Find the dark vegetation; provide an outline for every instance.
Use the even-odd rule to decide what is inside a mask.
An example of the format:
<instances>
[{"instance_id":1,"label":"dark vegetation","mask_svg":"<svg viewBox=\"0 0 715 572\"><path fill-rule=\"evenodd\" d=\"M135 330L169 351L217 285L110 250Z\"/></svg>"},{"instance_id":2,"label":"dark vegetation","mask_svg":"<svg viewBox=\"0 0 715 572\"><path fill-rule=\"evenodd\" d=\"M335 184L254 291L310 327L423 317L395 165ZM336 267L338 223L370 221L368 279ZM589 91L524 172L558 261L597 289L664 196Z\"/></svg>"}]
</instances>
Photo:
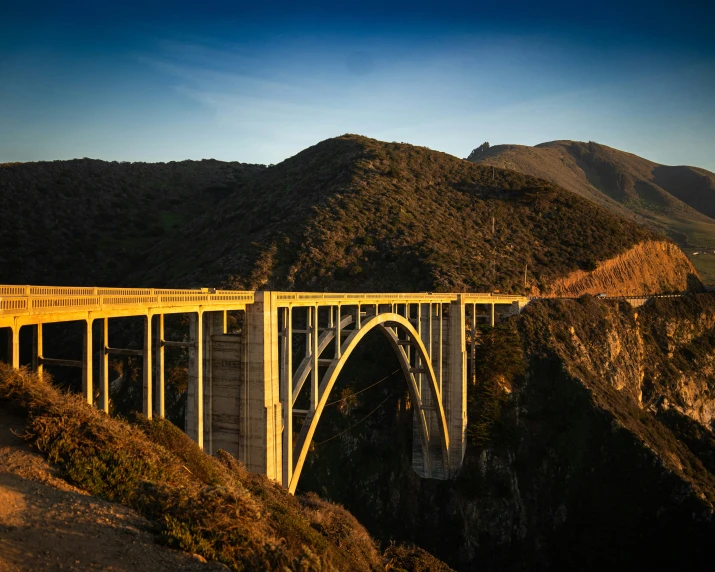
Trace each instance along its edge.
<instances>
[{"instance_id":1,"label":"dark vegetation","mask_svg":"<svg viewBox=\"0 0 715 572\"><path fill-rule=\"evenodd\" d=\"M59 391L37 376L0 365L0 400L28 415L28 438L59 467L69 481L93 494L108 500L127 504L151 520L160 539L169 546L222 562L237 570L449 570L441 562L417 548L393 546L382 556L375 542L353 516L340 507L321 500L314 494L295 497L278 485L259 475L248 473L239 462L225 452L213 457L207 456L182 432L171 423L137 418L133 424L107 416L83 403L79 397Z\"/></svg>"},{"instance_id":2,"label":"dark vegetation","mask_svg":"<svg viewBox=\"0 0 715 572\"><path fill-rule=\"evenodd\" d=\"M500 324L493 328L486 326L481 327L475 358L475 383L469 388L468 403L468 436L473 444L482 445L492 442L511 439L515 437L509 424L505 423L504 409L509 406L515 380L525 372L526 367L518 333L513 323Z\"/></svg>"},{"instance_id":3,"label":"dark vegetation","mask_svg":"<svg viewBox=\"0 0 715 572\"><path fill-rule=\"evenodd\" d=\"M335 403L321 421L300 487L345 504L378 539L413 542L461 569L597 569L623 563L635 568L696 565L712 532L712 435L684 412L676 375L708 366L712 339L706 328L689 342L669 347L663 333L671 307L641 313L640 323L652 322L647 367L651 373L640 389L622 380L640 380L635 362L596 353L610 344L607 332L636 331L638 322L628 308L586 299L576 302L537 302L513 324L480 333L476 384L470 387L470 441L463 471L455 483L420 480L411 469L412 419L403 381L398 376L366 389L396 369L391 350L383 338L366 339L334 389ZM207 162L160 166L111 164L89 161L0 166L0 187L12 223L0 229L0 283L60 283L333 290L479 290L524 291L524 267L528 265L528 287L540 287L576 269L586 270L655 234L553 184L508 170L476 165L426 149L349 135L325 141L272 168ZM130 504L154 520L164 542L242 567L271 567L361 569L391 565L409 570L440 569L419 549L392 544L383 555L350 514L311 495L292 497L266 479L246 473L231 457L206 458L171 424L112 420L26 376L4 371L3 395L30 413L32 438L76 483L101 496ZM116 398L117 413L138 407L138 382ZM694 306L673 317L674 326L706 311ZM635 340L627 336L622 356L644 355ZM38 221L19 196L23 188L31 189ZM137 365L128 358L115 366L137 379ZM117 335L117 345L134 348L130 328ZM185 381L185 362L175 361L178 392ZM70 193L52 178L64 167ZM113 183L112 169L122 172L127 187ZM55 181L38 192L41 177ZM116 222L104 220L113 210L121 215ZM174 420L184 419L178 401ZM604 195L604 206L617 202ZM583 345L575 344L571 326Z\"/></svg>"},{"instance_id":4,"label":"dark vegetation","mask_svg":"<svg viewBox=\"0 0 715 572\"><path fill-rule=\"evenodd\" d=\"M469 156L469 160L479 164L508 168L529 175L542 178L591 200L617 214L634 220L670 237L682 247L715 247L715 185L715 174L697 167L660 165L637 156L593 142L553 141L532 147L517 145L499 145L485 148L481 146Z\"/></svg>"},{"instance_id":5,"label":"dark vegetation","mask_svg":"<svg viewBox=\"0 0 715 572\"><path fill-rule=\"evenodd\" d=\"M200 275L239 288L402 291L429 290L524 291L524 267L528 265L527 287L541 287L553 279L578 269L592 269L597 261L608 259L637 243L652 237L651 233L549 183L509 171L480 167L445 154L405 144L385 143L358 136L348 135L323 142L265 171L213 211L187 225L185 238L173 243L174 250L182 253L181 261L169 253L169 245L159 244L150 257L157 281L165 283L178 274L198 283ZM182 261L202 260L201 266L193 268Z\"/></svg>"},{"instance_id":6,"label":"dark vegetation","mask_svg":"<svg viewBox=\"0 0 715 572\"><path fill-rule=\"evenodd\" d=\"M365 290L450 290L520 292L524 290L524 268L528 266L526 289L539 288L576 269L587 270L653 234L545 181L505 170L482 167L424 148L348 135L320 143L271 168L210 161L152 165L107 163L89 160L11 165L0 167L0 195L8 222L0 232L0 283L109 283L137 286L224 286L242 288Z\"/></svg>"},{"instance_id":7,"label":"dark vegetation","mask_svg":"<svg viewBox=\"0 0 715 572\"><path fill-rule=\"evenodd\" d=\"M78 160L14 164L0 164L0 203L3 213L3 223L0 227L0 283L76 285L123 285L128 272L144 262L144 252L162 237L174 234L196 214L211 208L227 196L242 188L246 181L264 170L263 166L211 160L162 163L122 163L82 159Z\"/></svg>"},{"instance_id":8,"label":"dark vegetation","mask_svg":"<svg viewBox=\"0 0 715 572\"><path fill-rule=\"evenodd\" d=\"M695 295L677 299L661 299L635 310L624 302L602 301L589 296L576 300L535 301L520 316L496 328L480 331L475 384L469 386L469 444L461 472L455 482L422 481L411 472L412 423L396 398L361 424L313 452L304 471L303 486L345 505L378 537L416 543L459 570L600 570L609 568L709 570L713 555L715 481L712 430L694 419L699 405L688 402L688 395L699 395L705 403L712 403L715 317L715 295ZM380 404L388 392L387 383L359 394L359 406L354 416L326 415L326 437L337 434ZM377 343L361 360L388 363L390 350ZM341 381L345 386L366 387L381 377L377 369L356 384L353 374Z\"/></svg>"}]
</instances>

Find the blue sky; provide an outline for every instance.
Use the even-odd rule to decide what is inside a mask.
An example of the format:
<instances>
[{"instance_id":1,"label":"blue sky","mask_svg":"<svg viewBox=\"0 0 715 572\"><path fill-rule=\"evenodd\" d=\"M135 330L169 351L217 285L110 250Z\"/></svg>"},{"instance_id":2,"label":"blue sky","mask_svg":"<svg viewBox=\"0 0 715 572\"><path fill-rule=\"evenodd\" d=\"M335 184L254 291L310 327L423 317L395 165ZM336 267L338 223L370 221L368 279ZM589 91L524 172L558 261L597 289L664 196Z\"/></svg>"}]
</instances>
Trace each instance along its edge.
<instances>
[{"instance_id":1,"label":"blue sky","mask_svg":"<svg viewBox=\"0 0 715 572\"><path fill-rule=\"evenodd\" d=\"M706 2L655 3L651 2L485 2L261 2L127 2L22 3L5 8L0 23L0 162L65 159L85 156L110 160L157 161L210 158L274 164L321 140L345 133L358 133L384 140L409 142L464 157L481 142L532 144L557 139L594 140L668 164L692 164L715 171L715 35L710 31L715 10Z\"/></svg>"}]
</instances>

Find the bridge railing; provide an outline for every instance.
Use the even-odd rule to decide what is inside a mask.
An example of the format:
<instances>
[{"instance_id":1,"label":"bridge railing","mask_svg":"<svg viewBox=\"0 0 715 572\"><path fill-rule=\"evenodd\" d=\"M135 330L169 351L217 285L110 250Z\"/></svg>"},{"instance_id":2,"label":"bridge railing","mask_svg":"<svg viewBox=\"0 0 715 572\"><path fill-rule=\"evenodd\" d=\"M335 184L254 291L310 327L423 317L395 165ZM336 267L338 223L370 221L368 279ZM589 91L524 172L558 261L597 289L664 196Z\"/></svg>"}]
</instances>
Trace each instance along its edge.
<instances>
[{"instance_id":1,"label":"bridge railing","mask_svg":"<svg viewBox=\"0 0 715 572\"><path fill-rule=\"evenodd\" d=\"M78 311L91 311L138 306L152 308L193 305L215 305L224 306L236 303L242 306L254 302L254 291L241 291L219 290L205 288L193 289L118 288L14 285L0 285L0 315L55 313ZM279 305L311 305L415 303L452 303L460 297L466 303L526 304L528 297L490 293L481 294L435 293L426 292L416 293L332 293L310 292L275 292L274 296Z\"/></svg>"},{"instance_id":2,"label":"bridge railing","mask_svg":"<svg viewBox=\"0 0 715 572\"><path fill-rule=\"evenodd\" d=\"M304 292L280 292L276 294L276 298L279 303L287 303L291 302L306 303L324 302L328 303L347 302L383 302L400 301L410 303L424 302L447 303L456 301L461 294L463 301L472 302L479 299L479 303L486 302L492 302L501 304L517 302L528 303L528 297L513 295L505 295L493 293L480 294L434 293L429 292L417 293L326 293Z\"/></svg>"},{"instance_id":3,"label":"bridge railing","mask_svg":"<svg viewBox=\"0 0 715 572\"><path fill-rule=\"evenodd\" d=\"M30 286L0 286L0 314L31 314L60 313L72 311L93 311L134 306L153 307L166 307L192 305L210 306L237 303L241 305L254 303L254 291L225 291L204 289L194 290L158 289L42 287Z\"/></svg>"}]
</instances>

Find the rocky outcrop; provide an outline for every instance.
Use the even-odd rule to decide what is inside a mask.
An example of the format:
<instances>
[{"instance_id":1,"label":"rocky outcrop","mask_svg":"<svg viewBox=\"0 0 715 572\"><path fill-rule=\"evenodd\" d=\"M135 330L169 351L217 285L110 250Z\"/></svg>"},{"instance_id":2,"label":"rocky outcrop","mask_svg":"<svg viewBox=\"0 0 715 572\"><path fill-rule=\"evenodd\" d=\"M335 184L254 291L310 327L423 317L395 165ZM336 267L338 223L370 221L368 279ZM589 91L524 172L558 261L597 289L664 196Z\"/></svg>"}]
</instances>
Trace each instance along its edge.
<instances>
[{"instance_id":1,"label":"rocky outcrop","mask_svg":"<svg viewBox=\"0 0 715 572\"><path fill-rule=\"evenodd\" d=\"M489 360L477 369L477 385L470 385L469 429L481 428L478 439L471 440L458 478L452 482L421 480L409 469L409 448L401 449L394 436L403 434L400 419L411 437L410 417L393 409L361 425L362 435L340 437L355 441L348 458L341 458L337 444L330 458L321 449L311 462L322 492L347 506L383 538L414 541L459 570L601 570L611 568L708 570L715 555L715 436L712 427L715 398L715 294L693 294L682 297L653 299L638 309L623 301L593 298L533 301L513 322L514 330L485 329L476 361ZM515 346L526 367L513 367ZM364 409L371 411L384 397L379 393ZM499 332L513 332L499 343Z\"/></svg>"},{"instance_id":2,"label":"rocky outcrop","mask_svg":"<svg viewBox=\"0 0 715 572\"><path fill-rule=\"evenodd\" d=\"M553 282L543 295L557 297L604 293L610 296L621 296L692 291L703 291L703 286L693 265L676 245L668 241L644 241L630 248L621 254L598 264L593 271L578 270Z\"/></svg>"}]
</instances>

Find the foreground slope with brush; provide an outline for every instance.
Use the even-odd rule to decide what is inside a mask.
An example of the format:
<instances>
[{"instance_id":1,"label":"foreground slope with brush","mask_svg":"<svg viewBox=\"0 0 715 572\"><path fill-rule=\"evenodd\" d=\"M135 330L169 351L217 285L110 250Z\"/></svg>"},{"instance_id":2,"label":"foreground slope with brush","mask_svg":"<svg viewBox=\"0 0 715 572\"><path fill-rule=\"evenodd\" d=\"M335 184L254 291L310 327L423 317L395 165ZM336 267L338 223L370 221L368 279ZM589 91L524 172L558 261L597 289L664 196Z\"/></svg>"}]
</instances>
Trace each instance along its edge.
<instances>
[{"instance_id":1,"label":"foreground slope with brush","mask_svg":"<svg viewBox=\"0 0 715 572\"><path fill-rule=\"evenodd\" d=\"M715 174L697 167L662 165L634 155L593 142L553 141L534 146L510 145L482 146L471 153L467 159L481 165L510 169L531 176L542 178L584 197L615 213L665 233L682 247L715 247ZM694 264L708 275L710 281L715 279L712 260L692 257Z\"/></svg>"},{"instance_id":2,"label":"foreground slope with brush","mask_svg":"<svg viewBox=\"0 0 715 572\"><path fill-rule=\"evenodd\" d=\"M239 570L279 569L298 570L347 570L422 569L425 562L435 570L450 570L420 549L392 546L384 555L363 527L345 510L311 495L296 497L264 477L246 472L240 463L227 454L211 457L204 454L176 427L165 421L149 421L137 418L135 425L109 417L83 403L79 397L59 392L45 379L0 365L0 405L27 417L27 437L74 487L108 501L126 505L148 520L151 529L163 544ZM77 560L90 558L78 548ZM36 560L25 569L30 570L40 562ZM0 494L5 491L1 481Z\"/></svg>"}]
</instances>

